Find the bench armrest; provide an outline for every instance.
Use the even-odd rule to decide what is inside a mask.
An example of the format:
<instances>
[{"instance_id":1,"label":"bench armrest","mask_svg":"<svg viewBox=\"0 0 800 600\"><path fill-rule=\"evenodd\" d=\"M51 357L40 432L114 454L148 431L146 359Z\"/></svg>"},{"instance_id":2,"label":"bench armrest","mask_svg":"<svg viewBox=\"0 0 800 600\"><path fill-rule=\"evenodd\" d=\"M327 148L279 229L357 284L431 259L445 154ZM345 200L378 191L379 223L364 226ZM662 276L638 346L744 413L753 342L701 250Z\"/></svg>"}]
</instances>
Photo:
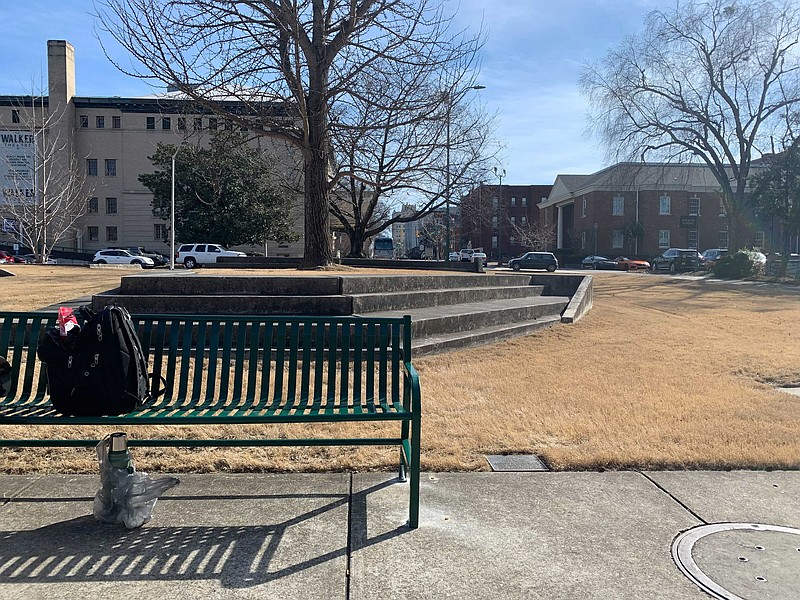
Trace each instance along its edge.
<instances>
[{"instance_id":1,"label":"bench armrest","mask_svg":"<svg viewBox=\"0 0 800 600\"><path fill-rule=\"evenodd\" d=\"M412 363L407 361L403 363L404 369L404 381L406 386L410 389L412 405L411 406L411 412L418 414L421 412L421 391L419 377L418 373Z\"/></svg>"}]
</instances>

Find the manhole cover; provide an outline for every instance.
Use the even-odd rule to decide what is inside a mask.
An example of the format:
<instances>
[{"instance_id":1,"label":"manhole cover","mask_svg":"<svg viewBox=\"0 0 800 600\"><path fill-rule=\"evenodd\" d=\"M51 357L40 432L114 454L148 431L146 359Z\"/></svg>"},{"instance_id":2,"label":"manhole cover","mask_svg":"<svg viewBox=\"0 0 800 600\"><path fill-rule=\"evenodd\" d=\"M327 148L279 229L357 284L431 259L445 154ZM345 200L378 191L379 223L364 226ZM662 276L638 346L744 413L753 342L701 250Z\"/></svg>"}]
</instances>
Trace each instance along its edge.
<instances>
[{"instance_id":1,"label":"manhole cover","mask_svg":"<svg viewBox=\"0 0 800 600\"><path fill-rule=\"evenodd\" d=\"M549 470L543 462L536 455L490 455L486 457L493 471L504 471L508 472L521 471L547 471Z\"/></svg>"},{"instance_id":2,"label":"manhole cover","mask_svg":"<svg viewBox=\"0 0 800 600\"><path fill-rule=\"evenodd\" d=\"M777 600L797 600L800 596L800 529L771 525L744 523L722 523L701 526L685 532L676 538L672 546L673 558L682 572L713 597L726 600L752 600L766 598Z\"/></svg>"}]
</instances>

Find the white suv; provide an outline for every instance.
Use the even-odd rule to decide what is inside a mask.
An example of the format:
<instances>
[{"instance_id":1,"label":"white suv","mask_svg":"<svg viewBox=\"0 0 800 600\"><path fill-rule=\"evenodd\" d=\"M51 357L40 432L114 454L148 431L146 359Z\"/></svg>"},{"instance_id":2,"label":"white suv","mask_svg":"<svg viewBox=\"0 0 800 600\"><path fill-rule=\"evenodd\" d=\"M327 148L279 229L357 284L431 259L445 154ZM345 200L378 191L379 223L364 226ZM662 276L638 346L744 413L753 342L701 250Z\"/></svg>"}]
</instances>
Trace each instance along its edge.
<instances>
[{"instance_id":1,"label":"white suv","mask_svg":"<svg viewBox=\"0 0 800 600\"><path fill-rule=\"evenodd\" d=\"M176 262L183 263L186 268L192 269L199 265L216 263L218 257L243 257L247 255L242 252L230 250L219 244L184 244L179 247L176 258Z\"/></svg>"},{"instance_id":2,"label":"white suv","mask_svg":"<svg viewBox=\"0 0 800 600\"><path fill-rule=\"evenodd\" d=\"M126 250L118 249L105 249L96 252L92 262L96 264L123 264L138 265L144 268L152 268L156 265L151 258L144 256L138 256L132 254Z\"/></svg>"}]
</instances>

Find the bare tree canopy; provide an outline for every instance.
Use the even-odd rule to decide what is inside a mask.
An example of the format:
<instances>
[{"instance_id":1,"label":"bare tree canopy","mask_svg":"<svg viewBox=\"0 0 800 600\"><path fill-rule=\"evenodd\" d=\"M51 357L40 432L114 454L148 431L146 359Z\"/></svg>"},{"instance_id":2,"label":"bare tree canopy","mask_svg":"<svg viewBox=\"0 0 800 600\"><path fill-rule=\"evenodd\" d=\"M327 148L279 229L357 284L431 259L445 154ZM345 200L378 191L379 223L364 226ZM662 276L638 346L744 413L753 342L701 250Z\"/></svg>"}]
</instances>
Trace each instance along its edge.
<instances>
[{"instance_id":1,"label":"bare tree canopy","mask_svg":"<svg viewBox=\"0 0 800 600\"><path fill-rule=\"evenodd\" d=\"M671 11L656 10L649 14L645 29L609 52L600 63L584 66L580 84L593 105L592 127L615 160L701 161L711 169L719 183L728 216L731 247L737 247L737 231L746 209L745 191L752 161L770 148L770 136L785 136L790 114L800 100L800 6L790 0L715 0L696 2L679 0Z\"/></svg>"},{"instance_id":2,"label":"bare tree canopy","mask_svg":"<svg viewBox=\"0 0 800 600\"><path fill-rule=\"evenodd\" d=\"M133 75L171 84L210 111L225 112L220 99L236 100L247 109L227 116L259 134L281 138L301 150L305 199L305 267L322 266L332 261L329 212L331 192L343 176L332 152L333 129L353 126L349 119L360 112L353 108L370 101L375 88L366 86L365 82L380 82L388 72L405 76L416 69L440 69L445 77L467 62L480 45L475 38L450 30L450 19L444 13L442 0L200 0L99 0L101 26L143 66L140 70L119 68ZM417 83L411 78L404 83L411 87ZM370 180L363 172L358 177Z\"/></svg>"},{"instance_id":3,"label":"bare tree canopy","mask_svg":"<svg viewBox=\"0 0 800 600\"><path fill-rule=\"evenodd\" d=\"M17 239L24 245L32 249L38 262L46 262L54 247L74 233L76 222L88 211L88 198L93 191L85 187L87 168L74 152L72 127L67 124L67 108L53 102L47 103L44 96L40 94L20 98L14 113L19 121L11 124L0 122L0 143L15 150L4 152L1 165L5 180L0 198L0 213L13 216Z\"/></svg>"}]
</instances>

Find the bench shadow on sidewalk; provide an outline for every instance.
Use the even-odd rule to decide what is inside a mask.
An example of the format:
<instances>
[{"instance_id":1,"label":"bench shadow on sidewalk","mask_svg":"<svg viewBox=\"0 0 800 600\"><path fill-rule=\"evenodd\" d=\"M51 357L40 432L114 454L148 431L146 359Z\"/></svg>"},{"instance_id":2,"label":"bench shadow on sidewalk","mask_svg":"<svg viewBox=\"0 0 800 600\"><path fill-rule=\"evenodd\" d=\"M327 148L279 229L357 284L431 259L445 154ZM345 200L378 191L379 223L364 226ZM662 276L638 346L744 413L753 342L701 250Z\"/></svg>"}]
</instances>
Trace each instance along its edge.
<instances>
[{"instance_id":1,"label":"bench shadow on sidewalk","mask_svg":"<svg viewBox=\"0 0 800 600\"><path fill-rule=\"evenodd\" d=\"M89 515L55 523L34 530L0 531L0 584L34 583L205 580L218 580L223 588L244 588L266 583L338 558L347 557L349 553L387 540L410 531L404 525L370 540L367 536L367 495L397 483L396 479L390 479L353 495L339 494L215 495L165 496L159 503L179 501L185 504L185 515L203 508L191 506L194 502L230 500L295 502L299 508L302 500L331 499L328 503L279 523L248 526L162 526L152 523L135 530L126 530L123 526L100 523ZM336 523L331 534L351 542L347 545L315 554L313 547L302 552L292 549L282 556L307 556L293 564L271 570L271 564L289 528L315 519L350 502L350 536L341 533L347 522ZM93 498L19 498L13 498L12 503L38 503L91 502ZM303 536L290 536L297 544L303 541Z\"/></svg>"}]
</instances>

